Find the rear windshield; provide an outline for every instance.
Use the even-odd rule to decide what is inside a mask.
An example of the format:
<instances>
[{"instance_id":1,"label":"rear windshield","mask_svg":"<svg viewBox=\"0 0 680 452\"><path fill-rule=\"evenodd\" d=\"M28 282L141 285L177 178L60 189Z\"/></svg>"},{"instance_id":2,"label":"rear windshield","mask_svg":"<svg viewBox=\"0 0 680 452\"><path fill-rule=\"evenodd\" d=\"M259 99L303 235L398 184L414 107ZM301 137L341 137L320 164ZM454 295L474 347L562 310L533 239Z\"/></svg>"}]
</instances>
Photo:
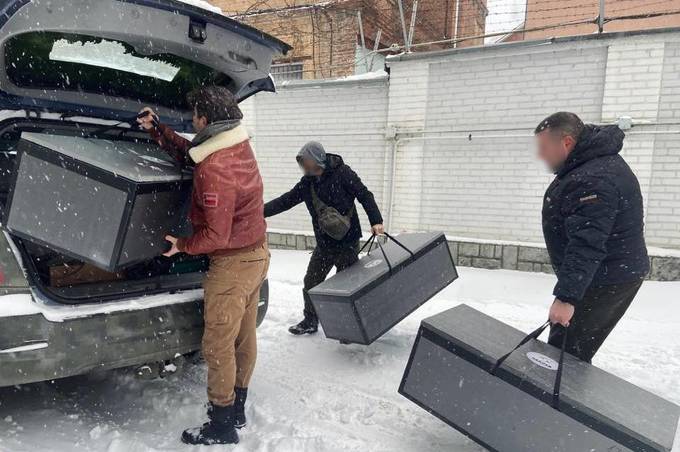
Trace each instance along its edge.
<instances>
[{"instance_id":1,"label":"rear windshield","mask_svg":"<svg viewBox=\"0 0 680 452\"><path fill-rule=\"evenodd\" d=\"M90 36L49 32L29 32L12 38L5 44L5 58L8 76L12 83L21 88L86 92L136 100L143 104L159 105L175 109L186 110L186 94L195 88L206 85L217 85L229 87L231 80L228 76L204 65L170 54L145 55L137 52L132 46L124 42Z\"/></svg>"}]
</instances>

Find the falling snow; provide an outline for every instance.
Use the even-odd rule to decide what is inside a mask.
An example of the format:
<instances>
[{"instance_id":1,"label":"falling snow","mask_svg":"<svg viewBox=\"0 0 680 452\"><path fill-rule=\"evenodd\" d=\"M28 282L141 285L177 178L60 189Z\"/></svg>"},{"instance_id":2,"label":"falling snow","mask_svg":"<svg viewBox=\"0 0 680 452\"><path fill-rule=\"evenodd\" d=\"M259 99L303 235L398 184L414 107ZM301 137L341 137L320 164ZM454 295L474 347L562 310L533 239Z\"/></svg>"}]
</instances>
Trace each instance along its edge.
<instances>
[{"instance_id":1,"label":"falling snow","mask_svg":"<svg viewBox=\"0 0 680 452\"><path fill-rule=\"evenodd\" d=\"M290 337L285 328L300 319L302 279L309 253L274 250L270 278L271 302L269 316L259 331L259 358L247 412L251 423L241 436L241 445L223 450L292 452L363 451L475 452L484 450L396 393L420 320L464 302L527 332L544 320L555 279L550 275L460 268L460 279L370 347L342 345L319 336L304 338ZM136 380L130 370L107 372L68 380L0 390L0 419L6 419L0 430L0 452L64 451L150 452L191 450L179 444L179 432L204 420L206 366L187 364L174 375L154 381ZM647 282L627 315L596 358L595 364L629 381L680 404L680 378L680 312L667 308L680 289L680 283Z\"/></svg>"}]
</instances>

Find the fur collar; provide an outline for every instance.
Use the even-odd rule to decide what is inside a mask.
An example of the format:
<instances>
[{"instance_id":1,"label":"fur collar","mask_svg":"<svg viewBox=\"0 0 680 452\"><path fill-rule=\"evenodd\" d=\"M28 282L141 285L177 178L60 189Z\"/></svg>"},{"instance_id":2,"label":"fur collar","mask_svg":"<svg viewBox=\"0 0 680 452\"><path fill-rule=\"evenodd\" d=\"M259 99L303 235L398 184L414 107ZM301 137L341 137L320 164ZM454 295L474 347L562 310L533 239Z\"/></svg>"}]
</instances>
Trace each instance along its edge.
<instances>
[{"instance_id":1,"label":"fur collar","mask_svg":"<svg viewBox=\"0 0 680 452\"><path fill-rule=\"evenodd\" d=\"M189 150L189 154L191 158L197 165L214 153L223 149L227 149L250 139L250 137L246 129L243 125L240 125L235 128L218 134L199 145L194 147Z\"/></svg>"}]
</instances>

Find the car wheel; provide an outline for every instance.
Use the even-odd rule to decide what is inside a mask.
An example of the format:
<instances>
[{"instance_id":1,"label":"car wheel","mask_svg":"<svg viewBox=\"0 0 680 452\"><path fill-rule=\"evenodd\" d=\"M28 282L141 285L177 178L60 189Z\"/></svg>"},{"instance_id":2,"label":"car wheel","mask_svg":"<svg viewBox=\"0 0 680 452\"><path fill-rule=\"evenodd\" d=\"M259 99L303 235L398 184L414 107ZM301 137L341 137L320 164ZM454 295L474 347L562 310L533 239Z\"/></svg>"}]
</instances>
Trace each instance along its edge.
<instances>
[{"instance_id":1,"label":"car wheel","mask_svg":"<svg viewBox=\"0 0 680 452\"><path fill-rule=\"evenodd\" d=\"M269 287L268 280L265 280L261 288L260 293L260 297L258 307L257 326L259 327L265 319L268 310L269 298Z\"/></svg>"}]
</instances>

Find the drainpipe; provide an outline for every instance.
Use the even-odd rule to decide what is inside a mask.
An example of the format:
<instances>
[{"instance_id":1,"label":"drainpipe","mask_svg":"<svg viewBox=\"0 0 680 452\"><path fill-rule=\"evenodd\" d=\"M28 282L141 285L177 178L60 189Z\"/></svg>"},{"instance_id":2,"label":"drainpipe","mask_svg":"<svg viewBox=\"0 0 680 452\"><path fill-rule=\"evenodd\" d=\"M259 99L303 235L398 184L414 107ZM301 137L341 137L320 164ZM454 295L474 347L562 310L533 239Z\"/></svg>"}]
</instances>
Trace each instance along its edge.
<instances>
[{"instance_id":1,"label":"drainpipe","mask_svg":"<svg viewBox=\"0 0 680 452\"><path fill-rule=\"evenodd\" d=\"M394 212L396 189L397 165L397 154L400 140L396 135L392 140L391 170L389 193L389 200L387 224L385 225L387 231L392 231Z\"/></svg>"}]
</instances>

